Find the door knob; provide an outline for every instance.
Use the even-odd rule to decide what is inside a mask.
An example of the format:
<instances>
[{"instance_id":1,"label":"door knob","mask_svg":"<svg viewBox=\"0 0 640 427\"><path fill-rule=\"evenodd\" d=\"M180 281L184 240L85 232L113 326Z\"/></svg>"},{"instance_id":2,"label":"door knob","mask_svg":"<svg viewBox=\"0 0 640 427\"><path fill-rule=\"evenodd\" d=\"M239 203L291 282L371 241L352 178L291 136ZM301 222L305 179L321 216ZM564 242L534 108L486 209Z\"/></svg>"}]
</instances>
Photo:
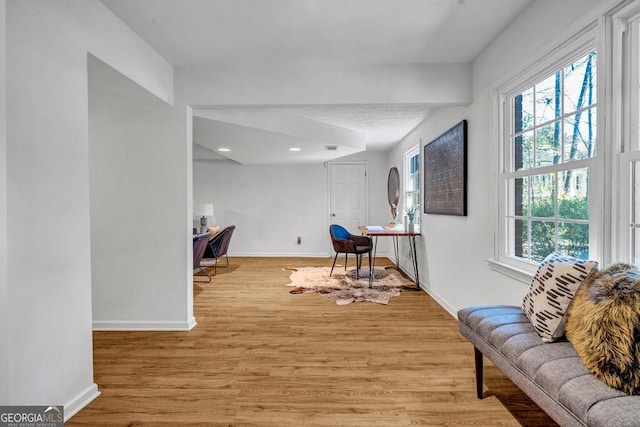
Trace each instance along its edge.
<instances>
[{"instance_id":1,"label":"door knob","mask_svg":"<svg viewBox=\"0 0 640 427\"><path fill-rule=\"evenodd\" d=\"M331 216L334 217L337 215L334 213L332 213Z\"/></svg>"}]
</instances>

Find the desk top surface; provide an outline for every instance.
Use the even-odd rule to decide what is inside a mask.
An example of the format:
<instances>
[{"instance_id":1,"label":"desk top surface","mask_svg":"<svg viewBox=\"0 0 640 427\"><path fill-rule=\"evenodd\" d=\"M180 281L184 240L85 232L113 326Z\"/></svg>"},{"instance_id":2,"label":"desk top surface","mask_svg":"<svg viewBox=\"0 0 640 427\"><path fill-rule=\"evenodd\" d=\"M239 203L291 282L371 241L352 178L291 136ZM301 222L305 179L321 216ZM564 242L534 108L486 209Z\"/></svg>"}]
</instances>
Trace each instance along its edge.
<instances>
[{"instance_id":1,"label":"desk top surface","mask_svg":"<svg viewBox=\"0 0 640 427\"><path fill-rule=\"evenodd\" d=\"M412 232L414 233L407 232L402 229L394 228L388 228L380 226L359 226L358 228L363 234L371 236L419 236L422 234L419 232Z\"/></svg>"}]
</instances>

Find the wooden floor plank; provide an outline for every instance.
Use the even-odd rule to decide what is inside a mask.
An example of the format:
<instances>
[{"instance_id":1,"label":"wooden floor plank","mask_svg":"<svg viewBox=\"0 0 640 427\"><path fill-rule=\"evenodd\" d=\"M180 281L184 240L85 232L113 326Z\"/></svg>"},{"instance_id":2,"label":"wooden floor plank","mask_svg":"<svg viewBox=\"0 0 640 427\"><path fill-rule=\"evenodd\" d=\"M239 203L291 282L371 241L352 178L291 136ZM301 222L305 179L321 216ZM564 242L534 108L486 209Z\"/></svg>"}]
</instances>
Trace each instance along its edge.
<instances>
[{"instance_id":1,"label":"wooden floor plank","mask_svg":"<svg viewBox=\"0 0 640 427\"><path fill-rule=\"evenodd\" d=\"M458 332L456 320L424 292L404 291L387 306L361 302L339 307L333 300L317 294L289 294L287 267L330 266L332 258L232 258L230 268L220 270L210 283L197 281L194 285L194 313L199 324L190 332L94 332L94 364L95 380L102 395L69 420L67 426L183 425L334 426L464 425L471 426L554 426L554 422L496 368L486 361L485 378L488 397L482 400L475 399L473 348ZM384 265L389 260L379 259L375 265Z\"/></svg>"}]
</instances>

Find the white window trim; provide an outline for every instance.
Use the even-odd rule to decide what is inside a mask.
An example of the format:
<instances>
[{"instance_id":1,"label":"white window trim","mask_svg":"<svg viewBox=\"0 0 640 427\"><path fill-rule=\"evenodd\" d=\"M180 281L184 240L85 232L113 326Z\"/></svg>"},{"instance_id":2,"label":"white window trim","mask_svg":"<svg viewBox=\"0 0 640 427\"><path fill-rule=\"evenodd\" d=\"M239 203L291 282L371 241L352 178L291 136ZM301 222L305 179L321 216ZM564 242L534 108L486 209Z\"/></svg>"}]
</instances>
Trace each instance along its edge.
<instances>
[{"instance_id":1,"label":"white window trim","mask_svg":"<svg viewBox=\"0 0 640 427\"><path fill-rule=\"evenodd\" d=\"M607 55L599 50L603 48L602 37L602 22L592 21L575 32L574 36L566 38L563 42L558 44L494 90L494 134L493 159L495 167L495 187L494 206L497 206L494 225L494 254L489 264L493 270L525 282L530 279L537 267L537 263L513 257L505 253L505 239L507 238L504 223L507 207L506 203L507 199L505 180L509 157L506 141L510 141L511 136L507 125L510 121L510 98L538 82L541 78L561 68L580 56L597 49L598 89L598 108L596 138L598 145L596 158L585 161L590 167L593 183L599 182L600 175L598 171L602 169L602 141L604 140L605 124L606 99L600 86ZM602 226L602 214L601 189L596 185L592 185L590 191L590 253L594 256L601 256Z\"/></svg>"},{"instance_id":2,"label":"white window trim","mask_svg":"<svg viewBox=\"0 0 640 427\"><path fill-rule=\"evenodd\" d=\"M632 221L632 193L634 189L631 180L631 164L640 160L640 53L640 1L634 1L613 15L613 32L614 36L612 52L613 57L612 94L613 99L612 106L612 138L614 142L609 153L617 168L611 174L612 188L618 191L612 191L610 203L612 207L611 217L619 219L611 222L610 234L612 238L611 247L611 259L634 263L631 245L630 225ZM635 96L626 96L635 92Z\"/></svg>"}]
</instances>

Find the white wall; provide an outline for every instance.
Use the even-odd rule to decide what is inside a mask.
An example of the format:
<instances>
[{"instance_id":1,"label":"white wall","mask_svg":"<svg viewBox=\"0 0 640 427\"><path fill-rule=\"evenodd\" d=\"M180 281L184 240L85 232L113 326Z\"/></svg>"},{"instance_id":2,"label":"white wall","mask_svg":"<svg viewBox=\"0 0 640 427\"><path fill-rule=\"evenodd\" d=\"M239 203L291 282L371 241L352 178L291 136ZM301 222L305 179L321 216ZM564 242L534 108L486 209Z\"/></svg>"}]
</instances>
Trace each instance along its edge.
<instances>
[{"instance_id":1,"label":"white wall","mask_svg":"<svg viewBox=\"0 0 640 427\"><path fill-rule=\"evenodd\" d=\"M412 103L457 104L469 103L471 97L471 68L469 64L436 65L432 64L400 64L396 65L366 64L355 64L333 67L321 64L281 64L277 66L269 65L194 70L186 68L176 68L176 99L180 98L190 105L268 105L291 104Z\"/></svg>"},{"instance_id":2,"label":"white wall","mask_svg":"<svg viewBox=\"0 0 640 427\"><path fill-rule=\"evenodd\" d=\"M228 252L233 255L268 256L333 256L328 231L330 220L329 215L328 166L324 164L268 166L245 166L223 161L195 161L194 166L194 199L200 203L213 203L215 210L215 222L220 225L236 224L236 229ZM369 217L370 223L388 222L390 216L386 199L386 180L388 172L385 153L371 152L342 158L338 162L366 162L368 173L368 189ZM295 239L301 237L302 244L298 246Z\"/></svg>"},{"instance_id":3,"label":"white wall","mask_svg":"<svg viewBox=\"0 0 640 427\"><path fill-rule=\"evenodd\" d=\"M0 380L0 404L8 402L9 398L9 375L8 371L9 341L8 291L7 260L7 191L6 130L6 0L0 0L0 344Z\"/></svg>"},{"instance_id":4,"label":"white wall","mask_svg":"<svg viewBox=\"0 0 640 427\"><path fill-rule=\"evenodd\" d=\"M7 1L6 6L7 35L6 72L7 251L7 296L8 340L2 343L3 353L7 347L8 378L4 383L8 389L8 404L64 404L67 418L97 396L97 388L93 381L92 358L92 338L88 131L87 52L93 53L163 99L172 100L172 67L97 1L77 0L43 1ZM186 255L187 244L182 242L174 242ZM162 228L185 227L181 224L162 224ZM170 206L166 209L180 209L186 206Z\"/></svg>"},{"instance_id":5,"label":"white wall","mask_svg":"<svg viewBox=\"0 0 640 427\"><path fill-rule=\"evenodd\" d=\"M184 262L180 246L171 242L182 242L190 231L174 225L184 223L184 211L169 208L181 204L185 190L184 170L173 167L176 160L186 157L183 143L176 133L173 108L91 55L88 60L89 80L89 142L91 217L91 268L94 329L191 329L195 319L186 317L187 296L186 287L176 285L186 283L182 268Z\"/></svg>"},{"instance_id":6,"label":"white wall","mask_svg":"<svg viewBox=\"0 0 640 427\"><path fill-rule=\"evenodd\" d=\"M495 210L493 203L492 188L494 184L493 145L492 89L501 81L533 60L532 53L541 51L544 43L551 40L582 16L601 2L596 0L567 0L560 2L549 0L537 0L474 62L473 101L468 107L441 108L415 129L391 154L391 163L401 164L403 152L421 138L423 146L463 119L468 119L468 216L463 217L421 214L421 237L418 250L422 286L452 314L459 309L469 305L502 303L519 305L528 285L508 278L491 270L487 262L493 255L494 246ZM403 253L407 250L405 243Z\"/></svg>"}]
</instances>

